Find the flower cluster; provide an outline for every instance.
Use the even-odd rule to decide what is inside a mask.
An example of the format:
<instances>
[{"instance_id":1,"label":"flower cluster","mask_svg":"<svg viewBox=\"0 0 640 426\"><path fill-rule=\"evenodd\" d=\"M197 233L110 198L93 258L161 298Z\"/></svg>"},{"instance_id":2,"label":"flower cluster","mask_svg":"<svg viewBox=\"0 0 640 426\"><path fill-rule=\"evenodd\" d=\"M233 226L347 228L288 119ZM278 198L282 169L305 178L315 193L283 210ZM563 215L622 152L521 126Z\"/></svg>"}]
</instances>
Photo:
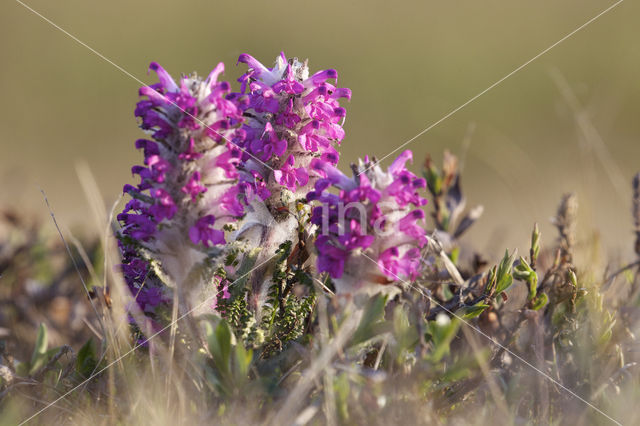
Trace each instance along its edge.
<instances>
[{"instance_id":1,"label":"flower cluster","mask_svg":"<svg viewBox=\"0 0 640 426\"><path fill-rule=\"evenodd\" d=\"M136 140L136 147L144 152L144 165L134 166L131 171L141 179L138 185L126 185L123 191L132 197L118 218L122 225L120 244L123 254L124 274L142 309L152 308L163 300L158 291L146 277L150 274L148 261L140 257L140 248L153 252L174 283L182 284L191 267L203 258L208 249L225 243L224 225L235 222L243 213L243 206L239 200L238 173L236 169L241 157L242 132L238 131L243 115L235 103L224 98L231 91L228 82L218 82L218 77L225 69L221 62L204 80L196 76L183 76L178 83L158 64L152 63L149 68L157 73L159 83L141 88L139 92L142 99L136 106L135 115L141 119L141 126L152 138Z\"/></svg>"},{"instance_id":2,"label":"flower cluster","mask_svg":"<svg viewBox=\"0 0 640 426\"><path fill-rule=\"evenodd\" d=\"M319 228L319 235L315 243L318 254L317 264L319 272L328 272L336 284L338 290L349 291L363 287L369 283L386 284L400 280L416 280L421 270L421 250L427 243L426 230L419 224L424 221L424 212L419 208L428 202L418 192L426 186L426 182L406 169L405 163L413 158L410 151L404 151L392 164L386 172L367 158L356 167L354 177L349 178L333 166L320 161L313 161L310 168L323 177L316 182L315 189L306 196L309 201L317 201L322 204L313 209L311 222ZM378 264L378 273L370 273L372 260ZM330 188L338 188L338 194L330 192Z\"/></svg>"},{"instance_id":3,"label":"flower cluster","mask_svg":"<svg viewBox=\"0 0 640 426\"><path fill-rule=\"evenodd\" d=\"M337 164L339 157L336 147L344 137L342 124L347 112L339 104L339 98L351 99L351 90L337 87L328 80L337 81L337 71L333 69L320 71L310 76L307 64L294 59L288 60L282 52L278 57L273 68L267 68L250 55L242 54L237 61L246 64L250 69L238 80L241 84L240 92L229 98L237 100L246 118L242 130L247 134L242 146L247 150L243 157L246 172L244 180L255 186L255 182L266 183L269 190L261 192L263 200L273 195L274 201L270 204L279 205L285 204L293 198L283 199L282 192L285 188L293 193L295 198L302 198L313 185L307 170L311 160L317 158L330 164Z\"/></svg>"},{"instance_id":4,"label":"flower cluster","mask_svg":"<svg viewBox=\"0 0 640 426\"><path fill-rule=\"evenodd\" d=\"M216 293L228 296L212 277L235 273L239 262L246 258L258 265L266 264L283 243L296 245L304 230L320 227L319 235L304 242L316 246L318 271L329 272L339 290L358 289L368 283L386 284L401 279L415 279L420 273L420 253L426 242L421 206L427 202L417 193L426 183L404 168L412 153L406 151L385 172L367 159L360 163L357 175L349 179L336 168L339 159L338 146L344 138L343 124L346 112L338 101L352 97L349 89L337 87L337 71L329 69L310 74L307 64L280 54L272 68L268 68L249 55L242 54L237 62L247 64L249 70L239 78L240 90L232 93L229 83L217 81L224 68L220 63L205 80L195 75L182 77L177 82L157 63L149 67L158 75L159 83L141 88L135 113L150 138L136 141L136 147L144 152L144 163L131 169L141 179L137 185L125 185L124 190L131 198L118 218L122 226L120 242L125 278L143 311L152 312L170 300L166 285L175 287L182 308L192 308ZM272 284L268 264L255 272L250 280L253 291L262 292ZM372 274L371 259L378 263L378 267ZM207 307L218 306L213 300Z\"/></svg>"}]
</instances>

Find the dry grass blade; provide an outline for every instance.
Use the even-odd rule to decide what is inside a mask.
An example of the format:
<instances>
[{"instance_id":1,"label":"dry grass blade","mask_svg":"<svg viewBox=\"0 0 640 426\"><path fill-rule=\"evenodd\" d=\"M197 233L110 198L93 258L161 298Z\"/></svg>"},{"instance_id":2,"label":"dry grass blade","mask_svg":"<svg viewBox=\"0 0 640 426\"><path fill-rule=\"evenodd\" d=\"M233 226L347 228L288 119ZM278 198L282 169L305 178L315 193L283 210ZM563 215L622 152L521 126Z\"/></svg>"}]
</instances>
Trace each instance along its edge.
<instances>
[{"instance_id":1,"label":"dry grass blade","mask_svg":"<svg viewBox=\"0 0 640 426\"><path fill-rule=\"evenodd\" d=\"M362 312L357 310L349 315L343 322L328 346L322 349L319 355L313 359L310 366L303 374L289 394L283 405L266 424L277 425L286 424L290 419L294 418L307 395L313 386L316 380L329 365L335 356L341 351L345 344L355 331L358 326Z\"/></svg>"}]
</instances>

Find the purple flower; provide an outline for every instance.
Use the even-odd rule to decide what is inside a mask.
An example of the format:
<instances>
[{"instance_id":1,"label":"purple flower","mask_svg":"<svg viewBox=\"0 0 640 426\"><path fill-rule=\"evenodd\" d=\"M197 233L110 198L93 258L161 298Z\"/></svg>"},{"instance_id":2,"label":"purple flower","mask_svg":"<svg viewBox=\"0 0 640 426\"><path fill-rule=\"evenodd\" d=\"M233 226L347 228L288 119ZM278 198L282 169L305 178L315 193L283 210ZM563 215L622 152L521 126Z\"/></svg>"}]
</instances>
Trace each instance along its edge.
<instances>
[{"instance_id":1,"label":"purple flower","mask_svg":"<svg viewBox=\"0 0 640 426\"><path fill-rule=\"evenodd\" d=\"M135 143L135 147L138 149L143 149L144 157L147 158L153 155L159 155L160 153L158 145L156 142L151 141L144 139L138 139Z\"/></svg>"},{"instance_id":2,"label":"purple flower","mask_svg":"<svg viewBox=\"0 0 640 426\"><path fill-rule=\"evenodd\" d=\"M151 155L145 159L145 163L149 168L149 173L147 177L154 181L162 184L165 180L166 173L170 171L171 167L170 163L159 155Z\"/></svg>"},{"instance_id":3,"label":"purple flower","mask_svg":"<svg viewBox=\"0 0 640 426\"><path fill-rule=\"evenodd\" d=\"M200 180L200 172L195 171L188 181L186 185L181 188L181 191L187 194L191 197L191 201L195 202L199 194L203 193L207 191L206 187L198 183Z\"/></svg>"},{"instance_id":4,"label":"purple flower","mask_svg":"<svg viewBox=\"0 0 640 426\"><path fill-rule=\"evenodd\" d=\"M238 139L237 128L242 119L242 112L235 104L224 99L231 89L228 83L216 81L224 69L222 64L218 65L205 81L195 77L183 77L178 84L161 66L154 62L149 67L158 75L159 83L141 88L140 93L144 98L137 104L136 113L142 120L142 128L151 132L154 141L143 139L136 140L136 148L143 150L145 166L132 167L132 173L140 175L141 181L137 187L126 186L126 191L139 201L134 205L128 204L126 211L136 210L136 215L120 215L121 219L132 223L124 223L126 231L135 232L137 237L144 235L146 241L154 234L155 223L171 220L164 226L190 226L201 217L221 212L221 205L229 204L229 195L237 185L237 170L241 155L239 148L227 141ZM234 205L234 218L243 213ZM227 215L225 219L217 222L221 226L232 217ZM226 180L222 184L222 172ZM210 191L210 184L216 190ZM191 204L185 202L185 197Z\"/></svg>"},{"instance_id":5,"label":"purple flower","mask_svg":"<svg viewBox=\"0 0 640 426\"><path fill-rule=\"evenodd\" d=\"M240 149L235 146L232 146L224 153L217 157L215 165L225 171L225 176L230 179L235 179L238 177L237 168L240 163L241 156L242 154Z\"/></svg>"},{"instance_id":6,"label":"purple flower","mask_svg":"<svg viewBox=\"0 0 640 426\"><path fill-rule=\"evenodd\" d=\"M222 307L219 300L227 300L231 298L231 294L229 291L229 287L231 283L226 278L222 278L217 275L214 279L219 280L217 296L213 305L212 308L219 311Z\"/></svg>"},{"instance_id":7,"label":"purple flower","mask_svg":"<svg viewBox=\"0 0 640 426\"><path fill-rule=\"evenodd\" d=\"M395 197L397 202L403 207L409 203L419 206L425 205L427 201L419 196L417 190L426 188L426 180L421 178L417 178L412 173L405 169L405 163L412 160L412 152L408 150L402 153L392 164L389 168L389 171L395 178L392 184L386 190L389 194Z\"/></svg>"},{"instance_id":8,"label":"purple flower","mask_svg":"<svg viewBox=\"0 0 640 426\"><path fill-rule=\"evenodd\" d=\"M424 211L415 208L423 205L427 202L417 191L424 187L422 181L405 168L405 164L411 157L410 151L404 151L386 172L366 159L354 171L356 176L349 178L322 158L311 161L311 170L321 177L315 184L315 189L307 194L307 201L321 203L312 210L311 222L317 226L319 234L316 241L318 271L330 273L339 291L349 291L373 284L388 283L400 280L415 280L421 272L421 250L427 243L426 231L421 225L424 220ZM378 275L369 273L372 261L378 265ZM329 191L332 187L340 191L336 194Z\"/></svg>"},{"instance_id":9,"label":"purple flower","mask_svg":"<svg viewBox=\"0 0 640 426\"><path fill-rule=\"evenodd\" d=\"M288 60L282 52L271 69L266 67L250 55L242 54L237 61L245 64L250 68L239 80L242 92L230 96L239 102L247 118L243 126L246 136L243 147L268 166L255 161L247 161L247 173L257 172L261 175L274 199L282 200L280 193L284 188L295 194L291 199L301 198L317 178L306 172L312 158L324 158L332 164L337 164L339 156L335 148L345 136L341 125L347 111L339 105L339 98L351 99L350 89L337 88L328 81L337 79L337 72L332 69L320 71L310 76L307 64L294 59Z\"/></svg>"},{"instance_id":10,"label":"purple flower","mask_svg":"<svg viewBox=\"0 0 640 426\"><path fill-rule=\"evenodd\" d=\"M406 279L413 280L417 279L420 271L421 256L419 248L412 248L406 251L402 257L400 255L400 250L396 247L391 247L381 253L378 260L378 265L381 271L382 271L393 280L403 277Z\"/></svg>"},{"instance_id":11,"label":"purple flower","mask_svg":"<svg viewBox=\"0 0 640 426\"><path fill-rule=\"evenodd\" d=\"M269 198L271 194L262 176L256 171L251 171L250 174L244 174L241 178L241 183L240 185L243 196L243 202L246 204L250 204L253 199L257 196L263 201Z\"/></svg>"},{"instance_id":12,"label":"purple flower","mask_svg":"<svg viewBox=\"0 0 640 426\"><path fill-rule=\"evenodd\" d=\"M293 191L295 191L298 186L305 186L309 180L309 176L307 172L303 167L295 168L293 167L294 163L294 156L290 155L280 169L274 171L274 175L275 179L279 184L284 186Z\"/></svg>"},{"instance_id":13,"label":"purple flower","mask_svg":"<svg viewBox=\"0 0 640 426\"><path fill-rule=\"evenodd\" d=\"M141 308L144 312L149 312L162 303L165 303L169 301L164 294L162 290L158 287L143 287L139 292L137 300Z\"/></svg>"},{"instance_id":14,"label":"purple flower","mask_svg":"<svg viewBox=\"0 0 640 426\"><path fill-rule=\"evenodd\" d=\"M207 215L197 220L194 226L191 227L189 231L189 237L194 244L202 243L207 247L211 247L212 245L223 244L225 243L224 232L213 228L215 221L215 217L212 215Z\"/></svg>"},{"instance_id":15,"label":"purple flower","mask_svg":"<svg viewBox=\"0 0 640 426\"><path fill-rule=\"evenodd\" d=\"M148 210L155 220L156 224L165 219L171 219L176 214L177 208L173 200L168 192L161 188L155 188L150 191L151 196L157 201L150 206Z\"/></svg>"},{"instance_id":16,"label":"purple flower","mask_svg":"<svg viewBox=\"0 0 640 426\"><path fill-rule=\"evenodd\" d=\"M239 186L238 171L242 155L239 146L244 143L245 131L239 128L244 119L237 103L224 98L230 93L230 84L216 81L225 68L221 63L204 80L196 76L184 76L177 82L155 62L148 67L157 74L159 83L141 88L139 92L141 98L134 111L151 140L139 138L134 145L144 154L144 166L133 166L132 172L141 177L138 186L126 185L123 191L132 197L118 218L122 226L120 247L123 255L122 271L134 294L140 291L141 307L146 310L166 302L159 297L165 286L154 274L147 274L149 268L148 255L157 261L172 281L182 283L190 270L206 256L211 246L225 244L224 226L235 222L243 213L243 205L238 199ZM145 276L150 275L142 286L143 271ZM140 249L144 249L144 258Z\"/></svg>"},{"instance_id":17,"label":"purple flower","mask_svg":"<svg viewBox=\"0 0 640 426\"><path fill-rule=\"evenodd\" d=\"M223 210L229 213L234 217L241 217L244 213L244 206L241 201L242 197L241 191L242 189L241 185L235 185L228 189L220 198L219 203Z\"/></svg>"},{"instance_id":18,"label":"purple flower","mask_svg":"<svg viewBox=\"0 0 640 426\"><path fill-rule=\"evenodd\" d=\"M414 210L409 213L403 218L399 220L399 230L405 234L419 241L421 245L427 244L427 239L424 233L424 228L417 223L420 222L424 222L425 215L423 210Z\"/></svg>"},{"instance_id":19,"label":"purple flower","mask_svg":"<svg viewBox=\"0 0 640 426\"><path fill-rule=\"evenodd\" d=\"M128 284L132 285L135 283L142 283L148 273L149 267L148 262L142 259L134 258L127 264L121 265L124 275L128 280Z\"/></svg>"},{"instance_id":20,"label":"purple flower","mask_svg":"<svg viewBox=\"0 0 640 426\"><path fill-rule=\"evenodd\" d=\"M318 257L318 270L321 272L328 272L332 278L339 278L343 275L345 262L349 255L349 251L343 248L327 235L321 235L316 239L315 246L317 251L323 255Z\"/></svg>"},{"instance_id":21,"label":"purple flower","mask_svg":"<svg viewBox=\"0 0 640 426\"><path fill-rule=\"evenodd\" d=\"M156 223L151 219L152 215L146 210L144 213L136 214L121 213L118 218L123 224L122 232L136 240L143 241L148 241L156 232Z\"/></svg>"},{"instance_id":22,"label":"purple flower","mask_svg":"<svg viewBox=\"0 0 640 426\"><path fill-rule=\"evenodd\" d=\"M250 147L251 151L258 156L261 160L266 161L270 160L274 156L282 156L287 148L287 143L284 139L280 139L270 123L266 123L262 137L259 139L255 139L251 142Z\"/></svg>"},{"instance_id":23,"label":"purple flower","mask_svg":"<svg viewBox=\"0 0 640 426\"><path fill-rule=\"evenodd\" d=\"M181 160L192 161L196 160L202 157L202 153L195 152L194 149L194 139L190 137L189 141L189 145L187 149L183 152L179 154L178 158Z\"/></svg>"}]
</instances>

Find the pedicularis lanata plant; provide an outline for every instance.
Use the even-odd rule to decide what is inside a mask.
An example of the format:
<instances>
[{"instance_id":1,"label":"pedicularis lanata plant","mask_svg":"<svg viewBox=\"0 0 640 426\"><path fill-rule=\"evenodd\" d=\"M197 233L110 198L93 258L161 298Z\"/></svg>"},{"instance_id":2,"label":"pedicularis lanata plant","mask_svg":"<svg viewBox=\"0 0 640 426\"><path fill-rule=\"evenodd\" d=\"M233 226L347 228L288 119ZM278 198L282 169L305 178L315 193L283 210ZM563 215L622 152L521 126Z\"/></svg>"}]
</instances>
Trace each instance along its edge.
<instances>
[{"instance_id":1,"label":"pedicularis lanata plant","mask_svg":"<svg viewBox=\"0 0 640 426\"><path fill-rule=\"evenodd\" d=\"M144 152L144 165L135 165L131 171L141 179L137 186L125 185L124 192L132 197L118 218L121 223L120 238L124 276L141 309L156 321L166 316L168 306L176 299L182 312L227 314L241 302L259 319L265 308L273 308L273 286L284 285L277 292L280 298L296 287L299 301L313 297L314 281L337 293L379 292L395 282L414 280L420 275L423 263L421 251L427 243L423 210L426 181L407 170L405 164L413 158L410 151L403 152L385 171L368 157L351 167L354 176L348 177L338 170L339 147L345 136L343 125L347 112L340 102L351 99L350 89L338 87L338 72L332 69L311 72L306 62L288 58L282 52L271 69L245 53L237 60L249 68L239 79L239 92L234 92L227 81L218 81L225 68L221 62L205 79L192 75L175 80L155 62L149 68L157 74L159 83L142 88L135 112L149 138L136 140L136 147Z\"/></svg>"},{"instance_id":2,"label":"pedicularis lanata plant","mask_svg":"<svg viewBox=\"0 0 640 426\"><path fill-rule=\"evenodd\" d=\"M621 423L638 424L637 413L627 409L639 393L637 337L640 300L640 174L633 179L634 261L621 268L603 269L594 261L583 267L574 259L592 249L576 239L577 197L565 195L553 221L559 232L557 243L543 246L540 230L534 225L527 256L507 252L497 264L459 239L482 214L482 206L466 209L456 157L446 152L440 168L427 156L420 179L406 168L412 154L405 150L386 169L367 156L349 167L338 164L349 90L338 86L336 70L310 72L306 63L280 55L270 69L246 54L238 60L246 71L238 80L237 91L221 79L222 63L204 79L194 75L175 80L158 64L150 64L160 82L142 89L135 113L148 137L135 142L145 161L131 169L140 182L123 187L129 197L117 230L123 273L130 292L122 292L99 242L88 245L86 274L67 254L74 253L62 244L48 256L39 228L24 221L23 215L0 211L0 225L10 224L16 242L0 243L0 273L13 284L0 291L0 330L10 330L11 339L24 347L21 331L42 318L35 306L52 314L48 326L41 325L31 347L15 359L0 332L0 410L4 414L3 398L10 394L27 413L57 410L60 419L135 424L155 419L165 423L378 424L494 421L498 410L504 423L582 418L589 423L603 420L603 413L618 413ZM139 351L127 350L131 335L122 332L121 307L127 308ZM86 343L75 353L72 346L48 347L47 334L53 326L57 342ZM424 229L427 190L431 201L432 233ZM84 322L101 325L85 329L78 312L96 313Z\"/></svg>"}]
</instances>

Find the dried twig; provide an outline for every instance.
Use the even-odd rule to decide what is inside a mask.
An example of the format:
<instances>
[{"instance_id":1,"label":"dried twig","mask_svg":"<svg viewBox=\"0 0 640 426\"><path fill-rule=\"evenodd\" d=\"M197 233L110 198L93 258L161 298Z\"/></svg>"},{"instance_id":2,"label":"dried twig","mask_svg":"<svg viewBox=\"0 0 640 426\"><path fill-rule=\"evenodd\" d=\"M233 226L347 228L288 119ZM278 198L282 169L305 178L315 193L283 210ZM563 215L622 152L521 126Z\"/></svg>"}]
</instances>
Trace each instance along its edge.
<instances>
[{"instance_id":1,"label":"dried twig","mask_svg":"<svg viewBox=\"0 0 640 426\"><path fill-rule=\"evenodd\" d=\"M576 224L578 207L577 196L573 193L568 193L563 196L556 215L552 220L552 222L558 230L559 234L559 245L561 252L561 262L570 264L572 261L573 248L575 244Z\"/></svg>"},{"instance_id":2,"label":"dried twig","mask_svg":"<svg viewBox=\"0 0 640 426\"><path fill-rule=\"evenodd\" d=\"M640 172L634 176L632 183L633 192L632 205L632 212L634 225L634 229L636 237L635 246L635 251L638 256L640 256Z\"/></svg>"}]
</instances>

